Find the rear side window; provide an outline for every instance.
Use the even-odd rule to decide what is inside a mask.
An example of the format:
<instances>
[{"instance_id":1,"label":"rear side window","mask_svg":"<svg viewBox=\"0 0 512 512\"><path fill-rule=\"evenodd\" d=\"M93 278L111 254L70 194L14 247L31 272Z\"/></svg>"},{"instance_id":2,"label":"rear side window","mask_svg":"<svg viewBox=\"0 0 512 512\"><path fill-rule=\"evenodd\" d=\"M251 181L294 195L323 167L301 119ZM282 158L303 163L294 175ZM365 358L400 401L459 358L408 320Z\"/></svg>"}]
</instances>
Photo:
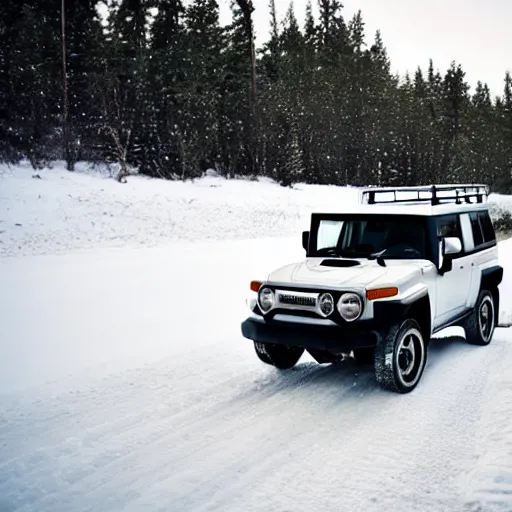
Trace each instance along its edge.
<instances>
[{"instance_id":1,"label":"rear side window","mask_svg":"<svg viewBox=\"0 0 512 512\"><path fill-rule=\"evenodd\" d=\"M493 226L492 221L488 212L480 212L479 215L483 233L484 243L494 242L496 239L495 231Z\"/></svg>"},{"instance_id":2,"label":"rear side window","mask_svg":"<svg viewBox=\"0 0 512 512\"><path fill-rule=\"evenodd\" d=\"M470 216L472 227L475 248L497 241L493 225L488 212L472 212Z\"/></svg>"}]
</instances>

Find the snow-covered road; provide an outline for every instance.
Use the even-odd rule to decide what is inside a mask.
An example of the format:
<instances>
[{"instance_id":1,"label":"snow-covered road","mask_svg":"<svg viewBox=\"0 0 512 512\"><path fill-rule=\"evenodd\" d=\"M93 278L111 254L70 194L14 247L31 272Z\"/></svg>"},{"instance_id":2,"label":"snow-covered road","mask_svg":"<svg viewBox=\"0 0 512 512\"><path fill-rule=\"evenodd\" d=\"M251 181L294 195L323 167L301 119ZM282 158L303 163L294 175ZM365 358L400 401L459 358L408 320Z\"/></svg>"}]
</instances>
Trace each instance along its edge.
<instances>
[{"instance_id":1,"label":"snow-covered road","mask_svg":"<svg viewBox=\"0 0 512 512\"><path fill-rule=\"evenodd\" d=\"M283 374L258 362L250 343L240 336L240 322L245 314L244 296L249 281L275 266L303 256L298 236L271 240L175 244L154 249L100 249L85 253L0 260L0 512L151 511L413 511L512 511L512 335L499 328L490 347L469 347L460 337L433 341L424 378L414 393L402 397L377 389L370 369L347 362L333 366L319 366L306 356L294 370ZM504 261L512 255L512 242L500 244ZM507 272L503 290L512 290L512 276ZM502 310L507 315L512 303L506 294Z\"/></svg>"}]
</instances>

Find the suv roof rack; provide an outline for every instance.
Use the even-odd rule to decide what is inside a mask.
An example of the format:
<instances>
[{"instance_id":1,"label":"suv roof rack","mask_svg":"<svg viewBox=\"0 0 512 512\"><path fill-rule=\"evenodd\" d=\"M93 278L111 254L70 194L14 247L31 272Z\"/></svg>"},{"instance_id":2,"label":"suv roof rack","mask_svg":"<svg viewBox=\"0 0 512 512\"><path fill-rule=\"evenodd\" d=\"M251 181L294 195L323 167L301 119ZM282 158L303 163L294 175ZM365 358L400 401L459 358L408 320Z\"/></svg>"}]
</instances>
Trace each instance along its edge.
<instances>
[{"instance_id":1,"label":"suv roof rack","mask_svg":"<svg viewBox=\"0 0 512 512\"><path fill-rule=\"evenodd\" d=\"M361 203L370 205L381 204L412 203L429 203L433 206L450 203L459 204L475 204L471 199L476 199L476 203L483 203L488 197L490 192L488 185L476 184L463 184L461 185L439 185L408 187L384 187L366 188L361 191ZM380 199L376 196L384 194L392 195L391 199ZM403 198L396 197L401 193L409 195L409 197Z\"/></svg>"}]
</instances>

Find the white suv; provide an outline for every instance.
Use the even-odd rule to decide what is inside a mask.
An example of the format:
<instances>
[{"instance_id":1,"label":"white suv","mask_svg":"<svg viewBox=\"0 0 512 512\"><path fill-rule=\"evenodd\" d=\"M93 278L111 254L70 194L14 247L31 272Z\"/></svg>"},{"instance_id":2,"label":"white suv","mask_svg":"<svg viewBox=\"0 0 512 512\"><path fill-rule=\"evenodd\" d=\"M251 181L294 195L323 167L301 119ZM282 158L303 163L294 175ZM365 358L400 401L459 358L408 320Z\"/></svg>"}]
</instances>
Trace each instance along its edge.
<instances>
[{"instance_id":1,"label":"white suv","mask_svg":"<svg viewBox=\"0 0 512 512\"><path fill-rule=\"evenodd\" d=\"M261 360L280 369L293 368L306 349L320 364L333 362L351 353L361 363L373 363L377 382L384 388L401 393L411 392L421 379L427 358L428 343L432 335L450 326L463 326L468 342L475 345L489 345L499 318L499 286L503 277L503 269L498 262L497 241L487 205L489 190L485 185L442 185L410 188L371 188L362 190L360 204L344 213L313 213L309 231L303 233L303 246L306 251L306 260L280 268L271 273L265 282L253 281L251 285L252 295L248 302L252 314L242 323L243 336L254 341L256 353Z\"/></svg>"}]
</instances>

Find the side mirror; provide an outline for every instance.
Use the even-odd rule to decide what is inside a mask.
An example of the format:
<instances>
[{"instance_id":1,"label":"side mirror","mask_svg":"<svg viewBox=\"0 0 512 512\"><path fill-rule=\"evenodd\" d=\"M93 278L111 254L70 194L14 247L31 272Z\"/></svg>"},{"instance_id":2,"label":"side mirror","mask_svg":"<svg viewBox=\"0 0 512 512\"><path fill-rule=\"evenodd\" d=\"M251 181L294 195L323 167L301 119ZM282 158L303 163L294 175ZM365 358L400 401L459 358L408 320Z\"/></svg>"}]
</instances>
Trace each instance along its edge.
<instances>
[{"instance_id":1,"label":"side mirror","mask_svg":"<svg viewBox=\"0 0 512 512\"><path fill-rule=\"evenodd\" d=\"M449 255L453 255L460 254L462 251L462 243L460 239L455 237L449 237L444 239L444 254L445 256Z\"/></svg>"},{"instance_id":2,"label":"side mirror","mask_svg":"<svg viewBox=\"0 0 512 512\"><path fill-rule=\"evenodd\" d=\"M438 268L441 275L444 275L444 273L449 272L452 268L452 262L451 258L446 258L446 256L451 256L462 253L462 243L460 239L456 237L447 237L439 240Z\"/></svg>"},{"instance_id":3,"label":"side mirror","mask_svg":"<svg viewBox=\"0 0 512 512\"><path fill-rule=\"evenodd\" d=\"M308 231L304 231L302 234L302 245L305 251L308 252L309 246L310 232Z\"/></svg>"}]
</instances>

